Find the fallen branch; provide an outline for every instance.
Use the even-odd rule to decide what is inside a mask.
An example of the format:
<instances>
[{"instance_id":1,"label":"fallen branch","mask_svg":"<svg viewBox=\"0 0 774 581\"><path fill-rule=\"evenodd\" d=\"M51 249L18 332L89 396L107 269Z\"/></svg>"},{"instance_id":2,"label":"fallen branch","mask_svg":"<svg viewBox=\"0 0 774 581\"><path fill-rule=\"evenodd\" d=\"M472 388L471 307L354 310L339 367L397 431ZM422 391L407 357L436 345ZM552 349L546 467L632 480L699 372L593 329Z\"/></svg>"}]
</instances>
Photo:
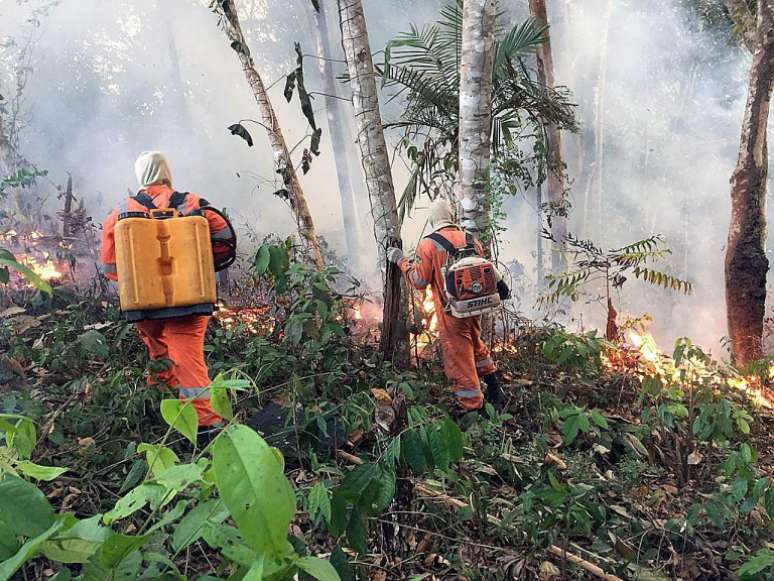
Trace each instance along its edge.
<instances>
[{"instance_id":1,"label":"fallen branch","mask_svg":"<svg viewBox=\"0 0 774 581\"><path fill-rule=\"evenodd\" d=\"M614 575L608 574L600 567L572 553L570 553L555 545L551 545L547 550L552 554L572 563L600 579L607 581L622 581L622 579ZM448 506L458 509L469 508L468 504L460 500L443 493L431 489L422 483L417 483L414 488L418 493L438 501ZM487 514L486 517L489 523L497 525L501 524L501 520L495 516Z\"/></svg>"}]
</instances>

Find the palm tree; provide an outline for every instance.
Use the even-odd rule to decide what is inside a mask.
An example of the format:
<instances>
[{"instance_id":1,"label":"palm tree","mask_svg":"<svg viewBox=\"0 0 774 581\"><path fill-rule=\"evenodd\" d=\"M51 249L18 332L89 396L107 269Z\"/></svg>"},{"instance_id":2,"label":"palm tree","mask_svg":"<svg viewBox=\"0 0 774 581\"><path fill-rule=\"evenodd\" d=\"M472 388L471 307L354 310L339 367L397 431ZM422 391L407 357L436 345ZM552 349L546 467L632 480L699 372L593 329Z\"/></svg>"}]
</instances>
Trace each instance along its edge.
<instances>
[{"instance_id":1,"label":"palm tree","mask_svg":"<svg viewBox=\"0 0 774 581\"><path fill-rule=\"evenodd\" d=\"M412 165L411 178L399 201L401 220L413 206L421 192L433 197L445 193L450 196L458 172L459 98L463 8L462 0L457 0L442 9L439 22L422 28L412 25L409 31L400 34L386 46L383 64L377 70L384 87L397 89L392 99L401 96L407 100L401 118L385 127L403 129L405 150ZM492 113L491 144L493 156L510 155L517 150L518 141L532 138L545 145L545 130L550 123L562 130L576 131L572 105L566 89L545 87L535 80L526 60L544 40L544 30L529 19L510 28L497 27L493 47ZM532 158L539 170L539 182L545 177L545 153ZM546 150L543 146L534 148L538 152Z\"/></svg>"}]
</instances>

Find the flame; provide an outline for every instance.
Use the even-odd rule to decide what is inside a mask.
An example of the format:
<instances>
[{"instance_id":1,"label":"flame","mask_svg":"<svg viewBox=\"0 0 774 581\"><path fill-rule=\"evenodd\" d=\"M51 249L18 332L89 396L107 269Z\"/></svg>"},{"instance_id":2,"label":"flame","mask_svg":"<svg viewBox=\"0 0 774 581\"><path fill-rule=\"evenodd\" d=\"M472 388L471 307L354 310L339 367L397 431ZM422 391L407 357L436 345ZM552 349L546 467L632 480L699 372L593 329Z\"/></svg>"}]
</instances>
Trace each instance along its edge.
<instances>
[{"instance_id":1,"label":"flame","mask_svg":"<svg viewBox=\"0 0 774 581\"><path fill-rule=\"evenodd\" d=\"M726 385L732 389L744 392L756 405L774 410L774 394L764 384L764 379L757 375L741 376L733 370L696 357L686 357L679 363L661 351L652 335L641 329L637 330L630 328L625 331L621 342L606 349L602 355L603 366L610 372L632 375L642 378L658 378L665 382L687 389L699 382L708 380L717 385ZM768 366L766 382L774 382L774 361Z\"/></svg>"},{"instance_id":2,"label":"flame","mask_svg":"<svg viewBox=\"0 0 774 581\"><path fill-rule=\"evenodd\" d=\"M427 350L430 345L438 335L439 320L436 311L431 287L427 287L421 301L416 304L421 310L421 332L417 333L414 338L416 350L420 355Z\"/></svg>"},{"instance_id":3,"label":"flame","mask_svg":"<svg viewBox=\"0 0 774 581\"><path fill-rule=\"evenodd\" d=\"M59 270L54 262L49 257L44 257L44 262L39 262L35 257L27 256L20 259L20 263L28 267L43 280L46 281L58 280L63 277L64 273Z\"/></svg>"},{"instance_id":4,"label":"flame","mask_svg":"<svg viewBox=\"0 0 774 581\"><path fill-rule=\"evenodd\" d=\"M269 335L274 329L275 319L270 315L270 306L229 308L223 303L219 303L219 307L214 315L223 328L230 330L241 330L249 334L256 335Z\"/></svg>"}]
</instances>

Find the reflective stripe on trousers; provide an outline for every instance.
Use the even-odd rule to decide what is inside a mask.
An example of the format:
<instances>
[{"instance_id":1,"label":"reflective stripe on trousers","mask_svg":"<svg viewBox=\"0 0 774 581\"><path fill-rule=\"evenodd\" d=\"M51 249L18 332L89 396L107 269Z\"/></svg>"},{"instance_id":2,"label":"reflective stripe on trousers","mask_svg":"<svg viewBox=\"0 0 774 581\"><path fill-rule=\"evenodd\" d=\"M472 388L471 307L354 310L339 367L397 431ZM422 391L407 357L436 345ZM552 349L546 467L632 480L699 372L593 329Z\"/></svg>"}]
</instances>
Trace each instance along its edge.
<instances>
[{"instance_id":1,"label":"reflective stripe on trousers","mask_svg":"<svg viewBox=\"0 0 774 581\"><path fill-rule=\"evenodd\" d=\"M188 387L176 386L178 393L179 397L189 399L210 399L210 392L209 388L205 387Z\"/></svg>"}]
</instances>

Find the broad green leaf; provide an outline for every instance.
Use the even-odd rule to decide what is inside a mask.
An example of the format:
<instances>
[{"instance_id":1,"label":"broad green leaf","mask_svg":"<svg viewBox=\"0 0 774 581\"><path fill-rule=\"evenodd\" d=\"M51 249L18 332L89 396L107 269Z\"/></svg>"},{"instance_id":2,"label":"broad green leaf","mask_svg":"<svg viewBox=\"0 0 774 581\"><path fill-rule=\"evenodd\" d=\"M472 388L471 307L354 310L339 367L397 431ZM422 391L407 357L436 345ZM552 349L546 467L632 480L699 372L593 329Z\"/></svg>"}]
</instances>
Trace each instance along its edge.
<instances>
[{"instance_id":1,"label":"broad green leaf","mask_svg":"<svg viewBox=\"0 0 774 581\"><path fill-rule=\"evenodd\" d=\"M222 523L228 516L228 512L220 499L214 499L199 504L186 515L179 523L173 532L172 537L172 545L175 551L178 552L200 539L208 522L215 524Z\"/></svg>"},{"instance_id":2,"label":"broad green leaf","mask_svg":"<svg viewBox=\"0 0 774 581\"><path fill-rule=\"evenodd\" d=\"M564 421L562 430L563 434L563 440L565 445L571 445L577 437L579 430L580 419L583 414L574 414L568 416Z\"/></svg>"},{"instance_id":3,"label":"broad green leaf","mask_svg":"<svg viewBox=\"0 0 774 581\"><path fill-rule=\"evenodd\" d=\"M118 500L112 509L104 515L103 522L109 525L113 522L129 516L141 509L147 504L150 504L152 508L159 507L167 494L168 491L162 485L153 482L140 485Z\"/></svg>"},{"instance_id":4,"label":"broad green leaf","mask_svg":"<svg viewBox=\"0 0 774 581\"><path fill-rule=\"evenodd\" d=\"M67 468L57 467L42 466L29 461L23 461L15 464L15 469L24 475L39 480L50 481L55 479L69 470Z\"/></svg>"},{"instance_id":5,"label":"broad green leaf","mask_svg":"<svg viewBox=\"0 0 774 581\"><path fill-rule=\"evenodd\" d=\"M263 581L264 575L265 559L265 555L260 554L253 564L251 566L243 578L243 581Z\"/></svg>"},{"instance_id":6,"label":"broad green leaf","mask_svg":"<svg viewBox=\"0 0 774 581\"><path fill-rule=\"evenodd\" d=\"M441 421L441 430L449 452L449 457L452 462L460 461L463 457L464 437L462 432L457 424L447 417Z\"/></svg>"},{"instance_id":7,"label":"broad green leaf","mask_svg":"<svg viewBox=\"0 0 774 581\"><path fill-rule=\"evenodd\" d=\"M385 511L389 506L393 499L396 491L396 475L393 467L380 464L380 477L378 481L379 487L374 500L374 507L373 512L378 515Z\"/></svg>"},{"instance_id":8,"label":"broad green leaf","mask_svg":"<svg viewBox=\"0 0 774 581\"><path fill-rule=\"evenodd\" d=\"M125 556L116 565L103 565L100 561L100 551L87 563L83 565L81 575L77 581L136 581L140 576L140 569L142 565L142 554L139 550L135 550Z\"/></svg>"},{"instance_id":9,"label":"broad green leaf","mask_svg":"<svg viewBox=\"0 0 774 581\"><path fill-rule=\"evenodd\" d=\"M138 485L143 479L146 473L148 466L146 462L141 459L137 459L132 464L128 474L117 494L122 495L127 491Z\"/></svg>"},{"instance_id":10,"label":"broad green leaf","mask_svg":"<svg viewBox=\"0 0 774 581\"><path fill-rule=\"evenodd\" d=\"M114 533L105 540L99 551L99 561L102 566L109 567L114 567L124 559L141 547L150 539L151 535L143 535L137 536Z\"/></svg>"},{"instance_id":11,"label":"broad green leaf","mask_svg":"<svg viewBox=\"0 0 774 581\"><path fill-rule=\"evenodd\" d=\"M257 553L245 543L244 537L240 534L239 530L224 524L212 525L214 524L206 524L203 534L203 537L206 543L212 548L220 551L225 557L233 562L246 567L251 567L257 557Z\"/></svg>"},{"instance_id":12,"label":"broad green leaf","mask_svg":"<svg viewBox=\"0 0 774 581\"><path fill-rule=\"evenodd\" d=\"M246 426L232 425L225 429L214 442L212 455L217 487L222 499L247 542L260 553L277 554L284 549L289 524L295 515L295 495L269 445L255 432Z\"/></svg>"},{"instance_id":13,"label":"broad green leaf","mask_svg":"<svg viewBox=\"0 0 774 581\"><path fill-rule=\"evenodd\" d=\"M210 401L213 411L226 420L232 420L234 417L232 405L230 398L229 391L223 387L216 387L210 386L210 392L211 396Z\"/></svg>"},{"instance_id":14,"label":"broad green leaf","mask_svg":"<svg viewBox=\"0 0 774 581\"><path fill-rule=\"evenodd\" d=\"M401 454L404 460L409 466L413 473L418 476L423 474L426 469L426 462L424 450L424 444L416 431L412 429L405 432L402 436Z\"/></svg>"},{"instance_id":15,"label":"broad green leaf","mask_svg":"<svg viewBox=\"0 0 774 581\"><path fill-rule=\"evenodd\" d=\"M104 335L95 329L91 329L78 336L78 343L82 352L86 355L99 359L106 359L110 354L110 349L107 343L107 340Z\"/></svg>"},{"instance_id":16,"label":"broad green leaf","mask_svg":"<svg viewBox=\"0 0 774 581\"><path fill-rule=\"evenodd\" d=\"M193 483L200 480L208 462L206 458L202 458L194 464L182 464L170 467L160 472L154 481L161 485L168 491L180 492Z\"/></svg>"},{"instance_id":17,"label":"broad green leaf","mask_svg":"<svg viewBox=\"0 0 774 581\"><path fill-rule=\"evenodd\" d=\"M73 526L68 529L59 532L43 544L41 551L49 560L64 563L86 563L96 552L111 533L110 528L100 525L101 515L96 515L87 519L79 521Z\"/></svg>"},{"instance_id":18,"label":"broad green leaf","mask_svg":"<svg viewBox=\"0 0 774 581\"><path fill-rule=\"evenodd\" d=\"M17 271L30 283L36 288L50 295L53 291L49 284L45 281L31 269L11 258L8 258L6 254L5 257L0 257L0 267L11 268Z\"/></svg>"},{"instance_id":19,"label":"broad green leaf","mask_svg":"<svg viewBox=\"0 0 774 581\"><path fill-rule=\"evenodd\" d=\"M767 569L774 569L774 550L766 548L759 551L751 558L741 566L737 573L741 580L747 580L767 578L771 576L758 576Z\"/></svg>"},{"instance_id":20,"label":"broad green leaf","mask_svg":"<svg viewBox=\"0 0 774 581\"><path fill-rule=\"evenodd\" d=\"M348 501L356 501L363 493L374 479L377 479L380 475L380 470L378 464L374 463L364 463L353 468L345 477L340 487L340 492Z\"/></svg>"},{"instance_id":21,"label":"broad green leaf","mask_svg":"<svg viewBox=\"0 0 774 581\"><path fill-rule=\"evenodd\" d=\"M173 523L182 517L185 512L185 510L190 502L189 500L180 500L172 509L164 512L163 515L154 525L147 529L147 533L149 534L161 529Z\"/></svg>"},{"instance_id":22,"label":"broad green leaf","mask_svg":"<svg viewBox=\"0 0 774 581\"><path fill-rule=\"evenodd\" d=\"M320 581L341 581L339 575L329 561L315 557L302 557L294 561L296 565L307 574Z\"/></svg>"},{"instance_id":23,"label":"broad green leaf","mask_svg":"<svg viewBox=\"0 0 774 581\"><path fill-rule=\"evenodd\" d=\"M331 553L330 560L331 565L335 568L342 581L355 581L355 575L352 567L346 555L339 545L337 544Z\"/></svg>"},{"instance_id":24,"label":"broad green leaf","mask_svg":"<svg viewBox=\"0 0 774 581\"><path fill-rule=\"evenodd\" d=\"M0 526L14 532L14 534L29 537L36 537L51 527L55 519L54 510L42 492L33 484L19 478L11 477L0 481Z\"/></svg>"},{"instance_id":25,"label":"broad green leaf","mask_svg":"<svg viewBox=\"0 0 774 581\"><path fill-rule=\"evenodd\" d=\"M183 401L175 399L166 399L161 401L161 413L163 418L171 427L179 432L189 440L192 444L196 443L198 427L198 418L195 410L190 401Z\"/></svg>"},{"instance_id":26,"label":"broad green leaf","mask_svg":"<svg viewBox=\"0 0 774 581\"><path fill-rule=\"evenodd\" d=\"M598 427L605 430L609 430L609 424L606 418L597 410L592 410L590 414L591 421Z\"/></svg>"},{"instance_id":27,"label":"broad green leaf","mask_svg":"<svg viewBox=\"0 0 774 581\"><path fill-rule=\"evenodd\" d=\"M0 581L8 581L20 567L38 552L42 544L57 532L64 524L60 521L56 521L48 528L38 535L28 540L19 550L14 556L0 564Z\"/></svg>"},{"instance_id":28,"label":"broad green leaf","mask_svg":"<svg viewBox=\"0 0 774 581\"><path fill-rule=\"evenodd\" d=\"M317 482L312 488L309 493L308 500L308 510L310 520L314 520L318 513L324 518L325 522L330 522L331 516L331 505L327 487L321 482Z\"/></svg>"},{"instance_id":29,"label":"broad green leaf","mask_svg":"<svg viewBox=\"0 0 774 581\"><path fill-rule=\"evenodd\" d=\"M15 448L21 458L26 459L30 458L36 444L37 438L35 425L33 421L25 417L21 417L15 424L15 429L8 440L9 445Z\"/></svg>"},{"instance_id":30,"label":"broad green leaf","mask_svg":"<svg viewBox=\"0 0 774 581\"><path fill-rule=\"evenodd\" d=\"M266 273L268 269L270 262L271 257L268 245L262 245L258 250L256 254L255 261L255 269L258 274L262 275Z\"/></svg>"},{"instance_id":31,"label":"broad green leaf","mask_svg":"<svg viewBox=\"0 0 774 581\"><path fill-rule=\"evenodd\" d=\"M164 446L146 443L141 443L137 448L137 453L145 453L146 458L146 462L154 478L167 469L176 465L179 461L178 456L170 449Z\"/></svg>"}]
</instances>

